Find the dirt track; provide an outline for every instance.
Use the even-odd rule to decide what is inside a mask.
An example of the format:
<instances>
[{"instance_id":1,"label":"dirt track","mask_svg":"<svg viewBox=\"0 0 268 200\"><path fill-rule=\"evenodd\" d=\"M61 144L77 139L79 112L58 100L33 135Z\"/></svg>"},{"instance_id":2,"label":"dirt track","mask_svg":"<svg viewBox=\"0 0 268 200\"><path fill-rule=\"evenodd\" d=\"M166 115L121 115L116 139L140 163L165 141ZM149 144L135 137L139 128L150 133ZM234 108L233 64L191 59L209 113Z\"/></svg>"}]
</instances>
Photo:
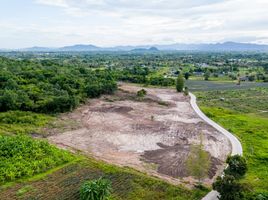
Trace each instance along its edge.
<instances>
[{"instance_id":1,"label":"dirt track","mask_svg":"<svg viewBox=\"0 0 268 200\"><path fill-rule=\"evenodd\" d=\"M180 178L180 181L191 181L185 164L189 153L191 144L198 144L200 140L200 136L202 133L205 150L209 152L212 160L212 165L209 173L209 177L205 182L210 183L212 179L223 166L222 165L227 155L231 150L228 140L221 134L198 117L190 105L189 98L170 89L166 89L146 88L148 95L143 100L136 98L136 92L142 88L132 85L123 84L115 95L106 95L99 99L95 99L77 109L73 112L63 116L63 118L77 121L80 125L79 129L53 135L49 137L50 141L62 147L69 147L77 149L108 162L123 166L129 166L172 181L177 182L176 178Z\"/></svg>"}]
</instances>

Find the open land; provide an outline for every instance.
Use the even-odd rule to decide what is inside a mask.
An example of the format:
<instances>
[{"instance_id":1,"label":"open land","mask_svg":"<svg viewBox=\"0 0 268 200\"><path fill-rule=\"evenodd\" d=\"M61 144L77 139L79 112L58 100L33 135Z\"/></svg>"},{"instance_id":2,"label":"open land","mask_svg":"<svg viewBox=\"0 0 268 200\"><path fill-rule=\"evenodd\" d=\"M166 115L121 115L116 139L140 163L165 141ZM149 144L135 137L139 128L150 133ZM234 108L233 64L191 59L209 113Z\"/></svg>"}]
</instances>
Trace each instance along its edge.
<instances>
[{"instance_id":1,"label":"open land","mask_svg":"<svg viewBox=\"0 0 268 200\"><path fill-rule=\"evenodd\" d=\"M121 84L118 92L114 95L106 95L98 99L92 100L69 114L62 115L63 119L74 120L80 124L78 129L64 132L52 132L48 139L60 147L74 149L93 156L104 161L121 166L128 166L162 178L175 183L179 182L177 178L181 181L185 182L189 182L193 181L188 172L186 164L191 145L200 143L200 138L202 137L204 148L210 155L212 163L209 173L209 178L205 181L210 184L214 176L222 171L225 159L231 151L229 141L221 134L201 120L190 106L189 97L176 93L175 90L169 89L146 88L147 96L142 99L137 97L136 93L141 87L128 84Z\"/></svg>"}]
</instances>

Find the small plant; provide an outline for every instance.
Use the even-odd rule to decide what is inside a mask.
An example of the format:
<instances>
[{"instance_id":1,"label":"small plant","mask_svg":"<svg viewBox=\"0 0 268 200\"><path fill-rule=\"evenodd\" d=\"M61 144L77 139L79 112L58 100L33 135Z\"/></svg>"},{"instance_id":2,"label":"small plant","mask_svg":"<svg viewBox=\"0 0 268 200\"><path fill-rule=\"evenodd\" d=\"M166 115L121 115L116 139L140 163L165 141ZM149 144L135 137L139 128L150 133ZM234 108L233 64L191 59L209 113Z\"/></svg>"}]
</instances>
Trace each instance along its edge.
<instances>
[{"instance_id":1,"label":"small plant","mask_svg":"<svg viewBox=\"0 0 268 200\"><path fill-rule=\"evenodd\" d=\"M184 95L187 96L189 95L189 92L188 87L185 87L183 93L184 91Z\"/></svg>"},{"instance_id":2,"label":"small plant","mask_svg":"<svg viewBox=\"0 0 268 200\"><path fill-rule=\"evenodd\" d=\"M22 196L27 193L35 189L34 188L34 187L30 185L27 185L23 187L17 191L16 195L18 196Z\"/></svg>"},{"instance_id":3,"label":"small plant","mask_svg":"<svg viewBox=\"0 0 268 200\"><path fill-rule=\"evenodd\" d=\"M198 145L192 145L189 154L188 159L186 163L188 168L188 173L192 176L198 179L198 184L201 184L201 180L206 177L208 176L208 174L211 164L210 156L209 153L204 150L203 141L203 137L201 133L200 140L200 144Z\"/></svg>"},{"instance_id":4,"label":"small plant","mask_svg":"<svg viewBox=\"0 0 268 200\"><path fill-rule=\"evenodd\" d=\"M100 179L89 181L87 181L81 186L80 191L80 200L107 200L111 193L111 182L108 180L107 179L99 178Z\"/></svg>"},{"instance_id":5,"label":"small plant","mask_svg":"<svg viewBox=\"0 0 268 200\"><path fill-rule=\"evenodd\" d=\"M141 98L145 96L147 93L147 91L143 89L139 90L137 93L137 97L141 97Z\"/></svg>"}]
</instances>

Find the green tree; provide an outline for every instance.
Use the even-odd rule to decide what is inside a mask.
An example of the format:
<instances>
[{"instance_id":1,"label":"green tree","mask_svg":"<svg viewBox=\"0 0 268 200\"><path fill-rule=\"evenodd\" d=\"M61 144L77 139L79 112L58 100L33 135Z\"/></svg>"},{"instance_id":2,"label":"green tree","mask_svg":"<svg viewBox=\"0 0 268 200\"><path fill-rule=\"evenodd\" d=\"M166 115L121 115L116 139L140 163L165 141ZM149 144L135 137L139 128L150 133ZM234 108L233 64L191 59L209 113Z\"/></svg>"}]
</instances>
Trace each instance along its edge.
<instances>
[{"instance_id":1,"label":"green tree","mask_svg":"<svg viewBox=\"0 0 268 200\"><path fill-rule=\"evenodd\" d=\"M187 71L184 75L185 79L188 80L190 76L190 73L188 72Z\"/></svg>"},{"instance_id":2,"label":"green tree","mask_svg":"<svg viewBox=\"0 0 268 200\"><path fill-rule=\"evenodd\" d=\"M176 83L176 89L178 92L182 92L184 87L184 79L182 74L181 72L177 78Z\"/></svg>"},{"instance_id":3,"label":"green tree","mask_svg":"<svg viewBox=\"0 0 268 200\"><path fill-rule=\"evenodd\" d=\"M80 199L83 200L105 200L110 196L111 192L111 183L109 180L101 178L98 178L100 179L89 181L87 181L81 186L80 191Z\"/></svg>"},{"instance_id":4,"label":"green tree","mask_svg":"<svg viewBox=\"0 0 268 200\"><path fill-rule=\"evenodd\" d=\"M206 73L205 71L204 78L207 82L208 81L210 76L210 72L208 70Z\"/></svg>"},{"instance_id":5,"label":"green tree","mask_svg":"<svg viewBox=\"0 0 268 200\"><path fill-rule=\"evenodd\" d=\"M243 157L239 155L235 155L233 156L229 156L226 161L226 162L228 165L228 166L225 171L225 174L231 175L235 177L236 178L240 178L244 176L248 168L247 167L246 159Z\"/></svg>"},{"instance_id":6,"label":"green tree","mask_svg":"<svg viewBox=\"0 0 268 200\"><path fill-rule=\"evenodd\" d=\"M204 150L203 143L202 135L201 134L200 140L200 144L198 145L192 145L191 148L187 162L187 165L189 174L198 179L200 185L202 179L208 176L208 172L210 168L211 164L210 157L209 153Z\"/></svg>"},{"instance_id":7,"label":"green tree","mask_svg":"<svg viewBox=\"0 0 268 200\"><path fill-rule=\"evenodd\" d=\"M243 191L244 191L244 187L236 180L234 176L228 175L226 175L222 177L217 177L216 181L213 184L213 189L219 192L220 193L219 200L240 200L244 198Z\"/></svg>"}]
</instances>

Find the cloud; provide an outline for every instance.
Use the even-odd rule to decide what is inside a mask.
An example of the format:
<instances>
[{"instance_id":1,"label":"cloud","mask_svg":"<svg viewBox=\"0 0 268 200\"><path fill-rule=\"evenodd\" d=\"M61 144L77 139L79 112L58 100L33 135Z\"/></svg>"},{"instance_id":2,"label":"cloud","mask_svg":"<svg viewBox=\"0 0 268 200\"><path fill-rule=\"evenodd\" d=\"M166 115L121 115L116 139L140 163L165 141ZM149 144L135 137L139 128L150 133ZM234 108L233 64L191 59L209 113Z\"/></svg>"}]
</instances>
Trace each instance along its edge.
<instances>
[{"instance_id":1,"label":"cloud","mask_svg":"<svg viewBox=\"0 0 268 200\"><path fill-rule=\"evenodd\" d=\"M261 43L268 42L267 38L268 32L268 0L262 0L171 0L32 0L39 8L43 10L46 19L41 22L33 15L26 24L24 20L17 17L13 21L7 17L2 19L2 28L0 23L1 31L5 22L5 29L6 39L10 32L16 36L19 32L31 35L32 43L40 42L40 37L49 39L49 44L53 44L53 37L55 45L79 43L91 43L102 46L123 45L128 44L132 45L145 43L152 44L170 43L177 42L195 43L204 42L215 42L231 40L247 42L256 42ZM46 14L54 11L54 15Z\"/></svg>"}]
</instances>

